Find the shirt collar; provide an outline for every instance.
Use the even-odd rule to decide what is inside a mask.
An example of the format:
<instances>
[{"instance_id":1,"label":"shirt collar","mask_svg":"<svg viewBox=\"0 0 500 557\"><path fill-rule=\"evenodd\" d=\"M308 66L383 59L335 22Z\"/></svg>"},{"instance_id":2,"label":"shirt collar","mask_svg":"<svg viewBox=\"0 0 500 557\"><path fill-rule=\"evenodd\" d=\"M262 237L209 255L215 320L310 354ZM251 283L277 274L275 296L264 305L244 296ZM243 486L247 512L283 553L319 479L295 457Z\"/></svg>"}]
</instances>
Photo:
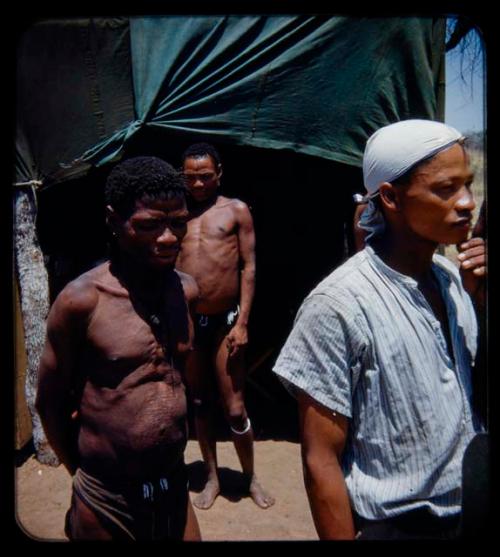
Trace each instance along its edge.
<instances>
[{"instance_id":1,"label":"shirt collar","mask_svg":"<svg viewBox=\"0 0 500 557\"><path fill-rule=\"evenodd\" d=\"M413 287L418 288L418 283L414 278L399 272L388 265L376 254L372 246L368 245L364 246L370 260L376 268L382 272L392 280L398 283ZM441 286L446 286L450 283L450 279L449 275L436 260L436 253L433 257L432 268Z\"/></svg>"}]
</instances>

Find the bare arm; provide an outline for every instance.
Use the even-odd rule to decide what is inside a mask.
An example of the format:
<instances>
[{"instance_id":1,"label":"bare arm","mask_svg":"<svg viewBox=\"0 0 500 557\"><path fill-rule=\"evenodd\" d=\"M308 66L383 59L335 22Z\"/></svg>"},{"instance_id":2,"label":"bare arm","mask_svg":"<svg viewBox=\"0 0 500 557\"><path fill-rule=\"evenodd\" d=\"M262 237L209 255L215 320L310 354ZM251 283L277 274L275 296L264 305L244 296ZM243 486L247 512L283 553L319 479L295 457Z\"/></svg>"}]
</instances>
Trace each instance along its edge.
<instances>
[{"instance_id":1,"label":"bare arm","mask_svg":"<svg viewBox=\"0 0 500 557\"><path fill-rule=\"evenodd\" d=\"M355 248L356 252L362 250L365 246L366 231L359 227L359 223L363 212L366 209L367 205L366 203L361 203L356 206L353 219L353 232Z\"/></svg>"},{"instance_id":2,"label":"bare arm","mask_svg":"<svg viewBox=\"0 0 500 557\"><path fill-rule=\"evenodd\" d=\"M471 239L458 246L459 253L458 258L460 262L460 271L464 287L470 295L480 315L485 309L486 297L486 283L487 271L486 248L486 243L484 239L480 237L472 237Z\"/></svg>"},{"instance_id":3,"label":"bare arm","mask_svg":"<svg viewBox=\"0 0 500 557\"><path fill-rule=\"evenodd\" d=\"M340 462L348 431L348 419L344 416L334 413L321 405L301 391L298 397L301 441L305 484L316 529L321 540L354 539L355 532L348 494Z\"/></svg>"},{"instance_id":4,"label":"bare arm","mask_svg":"<svg viewBox=\"0 0 500 557\"><path fill-rule=\"evenodd\" d=\"M190 328L192 328L194 324L196 303L198 302L200 295L200 291L197 283L193 276L183 272L177 271L178 274L181 280L185 298L188 309L188 315L190 322Z\"/></svg>"},{"instance_id":5,"label":"bare arm","mask_svg":"<svg viewBox=\"0 0 500 557\"><path fill-rule=\"evenodd\" d=\"M249 208L245 203L238 201L235 209L238 226L238 231L239 251L241 266L240 289L240 301L239 299L240 312L235 325L228 336L229 351L230 355L236 354L239 348L247 344L248 338L247 327L255 290L255 275L256 271L255 252L255 235L253 221Z\"/></svg>"},{"instance_id":6,"label":"bare arm","mask_svg":"<svg viewBox=\"0 0 500 557\"><path fill-rule=\"evenodd\" d=\"M73 475L78 465L76 446L75 412L77 409L74 389L78 382L76 365L83 336L83 332L93 301L88 292L79 291L79 286L72 285L63 290L54 303L49 313L47 324L47 336L39 368L36 407L41 419L47 439L60 461L68 470Z\"/></svg>"},{"instance_id":7,"label":"bare arm","mask_svg":"<svg viewBox=\"0 0 500 557\"><path fill-rule=\"evenodd\" d=\"M194 312L194 307L199 299L200 293L198 285L196 281L193 276L187 273L176 270L176 271L180 278L182 285L186 302L188 306L191 316Z\"/></svg>"}]
</instances>

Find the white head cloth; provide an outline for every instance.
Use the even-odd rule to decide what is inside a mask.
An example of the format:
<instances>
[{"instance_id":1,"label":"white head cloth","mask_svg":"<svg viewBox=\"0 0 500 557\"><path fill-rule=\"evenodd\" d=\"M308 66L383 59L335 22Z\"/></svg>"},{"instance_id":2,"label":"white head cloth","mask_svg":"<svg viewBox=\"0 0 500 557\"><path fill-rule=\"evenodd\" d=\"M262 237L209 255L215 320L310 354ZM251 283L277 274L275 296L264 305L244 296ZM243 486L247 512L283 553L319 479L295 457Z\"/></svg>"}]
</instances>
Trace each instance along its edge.
<instances>
[{"instance_id":1,"label":"white head cloth","mask_svg":"<svg viewBox=\"0 0 500 557\"><path fill-rule=\"evenodd\" d=\"M363 211L359 226L369 232L367 239L382 232L385 226L385 222L383 216L371 199L376 195L381 184L385 182L392 182L403 175L418 163L435 155L451 146L463 138L462 134L452 127L436 121L417 119L399 121L383 127L378 130L368 139L363 158L363 171L364 183L367 193L368 207Z\"/></svg>"},{"instance_id":2,"label":"white head cloth","mask_svg":"<svg viewBox=\"0 0 500 557\"><path fill-rule=\"evenodd\" d=\"M442 123L429 120L414 119L397 122L386 126L379 129L368 139L363 158L363 172L365 188L370 196L374 194L382 182L390 182L400 177L420 161L429 158L460 140L463 136L455 129Z\"/></svg>"}]
</instances>

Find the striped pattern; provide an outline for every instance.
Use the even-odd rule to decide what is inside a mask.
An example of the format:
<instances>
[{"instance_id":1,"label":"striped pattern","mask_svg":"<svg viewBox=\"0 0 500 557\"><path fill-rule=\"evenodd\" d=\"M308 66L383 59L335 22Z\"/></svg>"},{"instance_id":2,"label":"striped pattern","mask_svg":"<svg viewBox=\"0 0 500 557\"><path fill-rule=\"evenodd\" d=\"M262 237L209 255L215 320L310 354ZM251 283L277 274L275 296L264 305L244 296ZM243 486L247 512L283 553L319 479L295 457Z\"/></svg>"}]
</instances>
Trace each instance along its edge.
<instances>
[{"instance_id":1,"label":"striped pattern","mask_svg":"<svg viewBox=\"0 0 500 557\"><path fill-rule=\"evenodd\" d=\"M433 268L446 304L454 353L451 359L441 327L413 279L397 272L383 263L369 246L343 264L318 285L304 301L297 315L293 329L280 354L273 370L292 393L299 388L326 407L351 418L349 436L344 453L343 467L353 507L362 516L369 519L381 519L420 507L428 507L435 515L444 516L459 512L461 497L461 461L466 446L480 426L472 415L470 370L476 350L477 324L472 303L462 287L458 272L451 262L439 255L434 256Z\"/></svg>"}]
</instances>

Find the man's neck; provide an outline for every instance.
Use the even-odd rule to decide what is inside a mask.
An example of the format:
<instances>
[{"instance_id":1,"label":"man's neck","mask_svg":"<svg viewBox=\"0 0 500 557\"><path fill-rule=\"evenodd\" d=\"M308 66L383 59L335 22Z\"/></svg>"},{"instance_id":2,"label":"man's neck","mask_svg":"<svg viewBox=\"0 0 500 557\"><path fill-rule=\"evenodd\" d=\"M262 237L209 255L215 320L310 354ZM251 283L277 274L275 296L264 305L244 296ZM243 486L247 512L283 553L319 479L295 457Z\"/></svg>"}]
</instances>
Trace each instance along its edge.
<instances>
[{"instance_id":1,"label":"man's neck","mask_svg":"<svg viewBox=\"0 0 500 557\"><path fill-rule=\"evenodd\" d=\"M421 239L409 238L403 234L387 233L379 240L374 243L373 247L379 257L389 266L400 273L413 278L418 282L424 280L428 277L431 270L432 262L432 258L437 247L437 244Z\"/></svg>"},{"instance_id":2,"label":"man's neck","mask_svg":"<svg viewBox=\"0 0 500 557\"><path fill-rule=\"evenodd\" d=\"M141 297L146 298L153 298L165 293L165 284L175 272L174 267L170 268L158 270L140 267L136 264L129 263L118 256L111 259L110 271L116 276L119 281L129 292L140 293Z\"/></svg>"},{"instance_id":3,"label":"man's neck","mask_svg":"<svg viewBox=\"0 0 500 557\"><path fill-rule=\"evenodd\" d=\"M188 209L191 215L197 216L203 213L216 204L219 197L218 193L212 197L206 200L199 202L194 201L196 200L191 199L188 204Z\"/></svg>"}]
</instances>

